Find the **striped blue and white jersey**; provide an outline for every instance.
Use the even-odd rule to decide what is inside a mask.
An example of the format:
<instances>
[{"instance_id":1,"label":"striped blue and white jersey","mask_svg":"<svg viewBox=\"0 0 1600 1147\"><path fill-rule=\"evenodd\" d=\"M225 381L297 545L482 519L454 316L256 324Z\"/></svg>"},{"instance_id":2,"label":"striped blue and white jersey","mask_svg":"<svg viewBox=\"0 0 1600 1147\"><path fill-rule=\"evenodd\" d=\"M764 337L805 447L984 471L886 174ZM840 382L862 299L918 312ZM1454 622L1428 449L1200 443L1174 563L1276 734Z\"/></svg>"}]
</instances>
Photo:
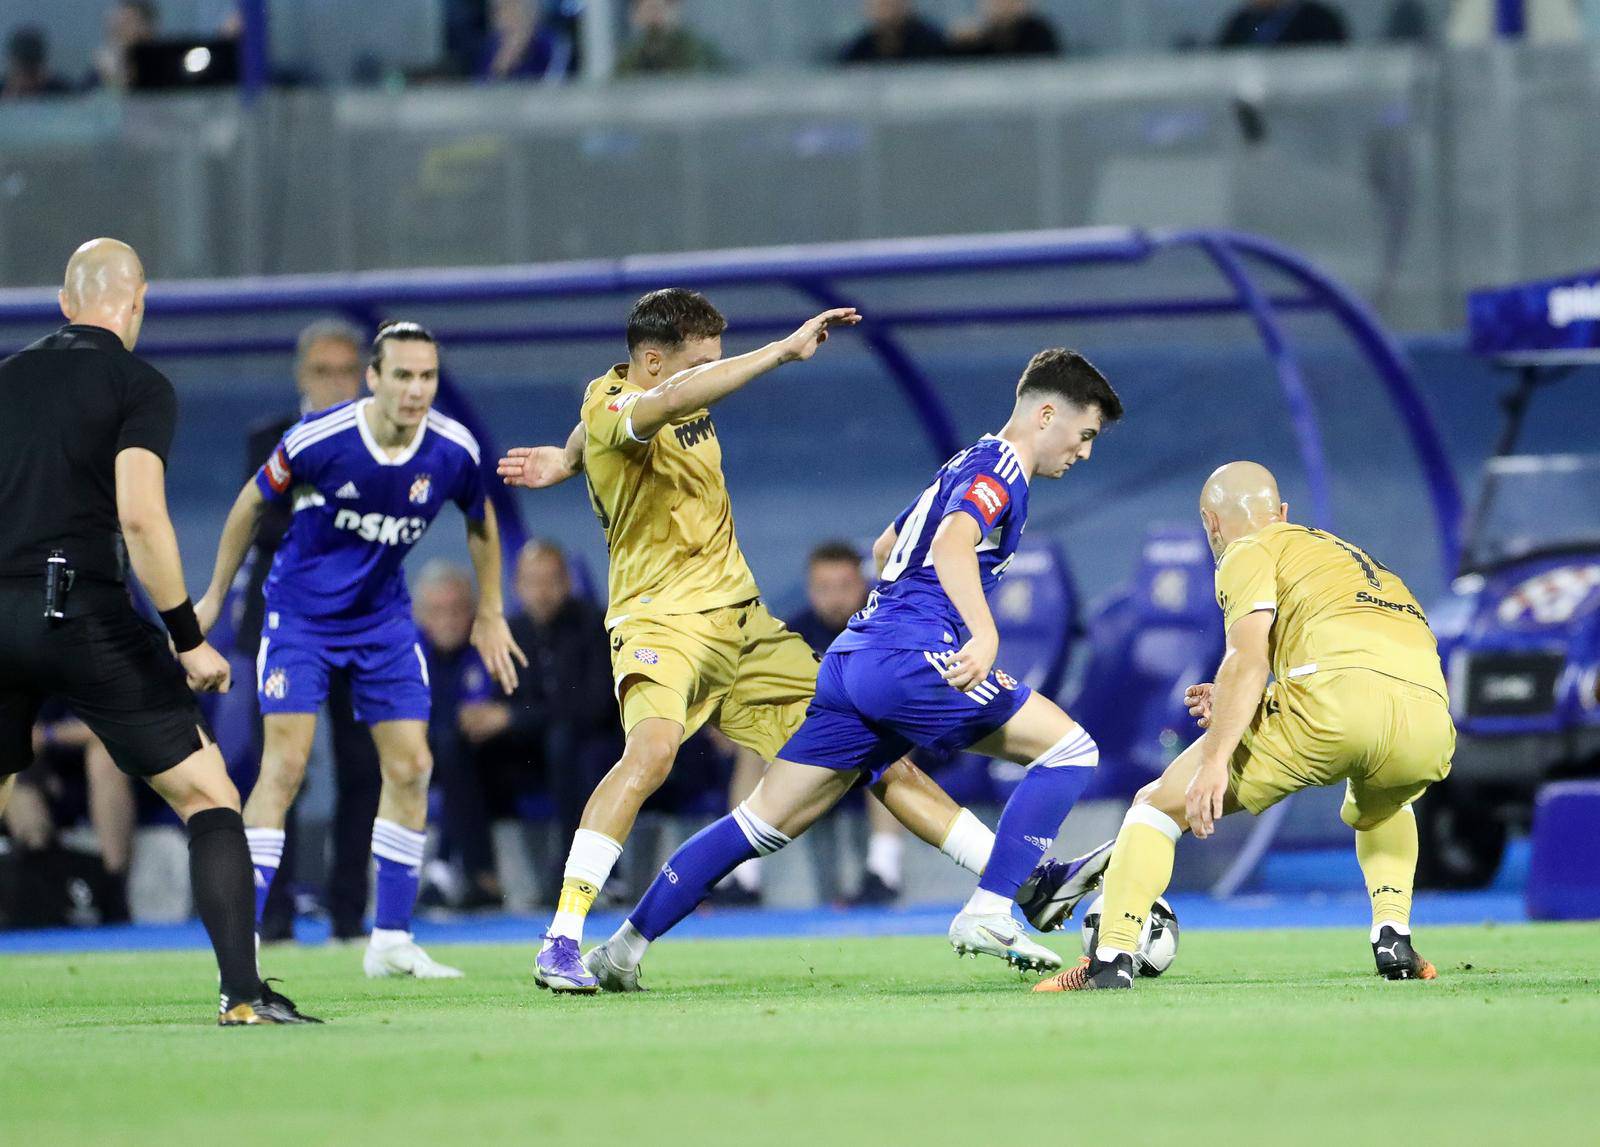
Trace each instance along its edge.
<instances>
[{"instance_id":1,"label":"striped blue and white jersey","mask_svg":"<svg viewBox=\"0 0 1600 1147\"><path fill-rule=\"evenodd\" d=\"M946 463L921 495L895 519L897 540L867 603L830 648L838 652L866 648L920 650L934 654L960 647L968 637L959 614L938 580L931 558L931 543L944 517L959 512L976 520L981 535L976 549L984 593L991 593L1011 563L1026 525L1029 485L1021 462L1010 443L990 434Z\"/></svg>"},{"instance_id":2,"label":"striped blue and white jersey","mask_svg":"<svg viewBox=\"0 0 1600 1147\"><path fill-rule=\"evenodd\" d=\"M410 613L410 599L402 569L403 560L447 502L455 502L470 519L483 520L486 492L478 443L463 424L431 410L410 444L392 459L377 443L366 420L369 397L310 414L288 430L256 476L257 488L269 502L292 501L294 517L263 587L270 624L279 614L295 620L302 631L345 637Z\"/></svg>"}]
</instances>

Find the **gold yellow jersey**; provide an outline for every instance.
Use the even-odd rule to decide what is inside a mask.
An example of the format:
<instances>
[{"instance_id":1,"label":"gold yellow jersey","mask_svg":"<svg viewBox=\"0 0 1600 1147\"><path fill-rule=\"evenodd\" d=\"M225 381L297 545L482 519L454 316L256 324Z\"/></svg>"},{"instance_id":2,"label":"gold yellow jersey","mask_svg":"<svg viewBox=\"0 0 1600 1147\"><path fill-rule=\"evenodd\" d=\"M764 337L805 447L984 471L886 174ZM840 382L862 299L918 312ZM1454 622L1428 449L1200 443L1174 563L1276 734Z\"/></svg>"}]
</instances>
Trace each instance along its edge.
<instances>
[{"instance_id":1,"label":"gold yellow jersey","mask_svg":"<svg viewBox=\"0 0 1600 1147\"><path fill-rule=\"evenodd\" d=\"M708 411L701 409L663 427L645 441L634 435L630 407L647 389L629 381L627 364L620 364L588 386L580 415L585 429L585 466L591 502L605 534L609 552L608 628L629 618L701 613L754 599L760 593L736 538L716 431Z\"/></svg>"},{"instance_id":2,"label":"gold yellow jersey","mask_svg":"<svg viewBox=\"0 0 1600 1147\"><path fill-rule=\"evenodd\" d=\"M1270 634L1272 673L1280 681L1338 668L1371 669L1447 696L1436 640L1417 601L1401 579L1357 547L1324 531L1289 523L1274 523L1228 546L1217 567L1216 591L1226 627L1257 609L1275 611Z\"/></svg>"}]
</instances>

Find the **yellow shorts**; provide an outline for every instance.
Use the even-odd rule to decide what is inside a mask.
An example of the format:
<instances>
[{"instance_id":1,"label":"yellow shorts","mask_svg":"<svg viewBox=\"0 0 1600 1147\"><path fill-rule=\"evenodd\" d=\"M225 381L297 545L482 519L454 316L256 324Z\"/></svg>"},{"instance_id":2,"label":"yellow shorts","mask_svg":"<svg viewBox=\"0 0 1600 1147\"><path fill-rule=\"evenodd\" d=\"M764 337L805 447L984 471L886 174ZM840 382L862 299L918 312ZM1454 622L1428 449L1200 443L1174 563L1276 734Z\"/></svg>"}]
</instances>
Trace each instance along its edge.
<instances>
[{"instance_id":1,"label":"yellow shorts","mask_svg":"<svg viewBox=\"0 0 1600 1147\"><path fill-rule=\"evenodd\" d=\"M708 723L770 763L802 722L816 686L819 659L802 638L788 630L758 600L702 613L626 620L611 630L613 677L619 698L625 734L646 717L661 717L683 725L685 738Z\"/></svg>"},{"instance_id":2,"label":"yellow shorts","mask_svg":"<svg viewBox=\"0 0 1600 1147\"><path fill-rule=\"evenodd\" d=\"M1274 683L1231 760L1232 790L1240 805L1256 815L1300 789L1346 781L1347 792L1341 816L1349 825L1370 827L1383 822L1450 772L1456 736L1446 701L1433 691L1369 669L1339 669Z\"/></svg>"}]
</instances>

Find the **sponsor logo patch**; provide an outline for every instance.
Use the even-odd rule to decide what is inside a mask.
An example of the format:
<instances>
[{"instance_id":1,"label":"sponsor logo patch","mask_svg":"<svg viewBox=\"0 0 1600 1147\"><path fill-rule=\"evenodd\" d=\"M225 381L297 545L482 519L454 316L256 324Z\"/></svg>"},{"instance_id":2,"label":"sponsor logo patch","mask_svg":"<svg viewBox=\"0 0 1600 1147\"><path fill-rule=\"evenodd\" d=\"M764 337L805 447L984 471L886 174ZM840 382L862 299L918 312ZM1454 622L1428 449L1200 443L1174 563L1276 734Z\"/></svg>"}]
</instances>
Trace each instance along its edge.
<instances>
[{"instance_id":1,"label":"sponsor logo patch","mask_svg":"<svg viewBox=\"0 0 1600 1147\"><path fill-rule=\"evenodd\" d=\"M634 655L635 659L642 663L649 665L655 665L659 663L660 657L658 652L649 648L640 648L635 650Z\"/></svg>"},{"instance_id":2,"label":"sponsor logo patch","mask_svg":"<svg viewBox=\"0 0 1600 1147\"><path fill-rule=\"evenodd\" d=\"M286 697L289 685L286 670L279 668L272 671L265 679L263 683L262 691L267 698L274 700L281 700Z\"/></svg>"},{"instance_id":3,"label":"sponsor logo patch","mask_svg":"<svg viewBox=\"0 0 1600 1147\"><path fill-rule=\"evenodd\" d=\"M284 447L280 444L266 463L265 470L269 486L277 493L281 494L287 491L291 482L291 472L289 462Z\"/></svg>"},{"instance_id":4,"label":"sponsor logo patch","mask_svg":"<svg viewBox=\"0 0 1600 1147\"><path fill-rule=\"evenodd\" d=\"M993 526L998 517L1009 503L1009 494L1004 484L989 475L982 474L975 478L963 500L976 507L986 527Z\"/></svg>"}]
</instances>

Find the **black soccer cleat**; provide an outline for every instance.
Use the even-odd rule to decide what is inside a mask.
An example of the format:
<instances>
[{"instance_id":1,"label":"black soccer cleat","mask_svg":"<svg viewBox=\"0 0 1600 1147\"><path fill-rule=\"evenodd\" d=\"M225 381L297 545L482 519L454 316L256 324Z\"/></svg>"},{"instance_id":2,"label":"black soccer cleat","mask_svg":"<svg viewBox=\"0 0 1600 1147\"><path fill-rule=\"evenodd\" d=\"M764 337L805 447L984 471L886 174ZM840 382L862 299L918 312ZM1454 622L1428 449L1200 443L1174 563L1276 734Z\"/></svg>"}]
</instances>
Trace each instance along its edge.
<instances>
[{"instance_id":1,"label":"black soccer cleat","mask_svg":"<svg viewBox=\"0 0 1600 1147\"><path fill-rule=\"evenodd\" d=\"M874 872L863 872L861 879L859 890L847 903L852 907L888 906L896 903L900 894L898 889L889 885Z\"/></svg>"},{"instance_id":2,"label":"black soccer cleat","mask_svg":"<svg viewBox=\"0 0 1600 1147\"><path fill-rule=\"evenodd\" d=\"M1019 888L1016 901L1029 923L1042 933L1063 927L1080 901L1101 884L1104 873L1109 864L1114 841L1107 841L1086 854L1065 862L1049 858L1041 862Z\"/></svg>"},{"instance_id":3,"label":"black soccer cleat","mask_svg":"<svg viewBox=\"0 0 1600 1147\"><path fill-rule=\"evenodd\" d=\"M1036 992L1064 992L1090 990L1124 990L1133 988L1135 976L1133 957L1128 953L1120 953L1111 961L1101 961L1093 957L1086 957L1076 966L1038 983L1031 989Z\"/></svg>"},{"instance_id":4,"label":"black soccer cleat","mask_svg":"<svg viewBox=\"0 0 1600 1147\"><path fill-rule=\"evenodd\" d=\"M220 1000L218 1025L223 1026L283 1025L288 1024L322 1024L320 1019L300 1013L293 1001L270 988L270 981L263 981L259 998L247 1001L234 1001L224 993Z\"/></svg>"},{"instance_id":5,"label":"black soccer cleat","mask_svg":"<svg viewBox=\"0 0 1600 1147\"><path fill-rule=\"evenodd\" d=\"M1378 938L1372 945L1378 974L1391 981L1408 980L1431 980L1437 977L1436 967L1419 955L1412 946L1410 936L1388 925L1381 927Z\"/></svg>"}]
</instances>

